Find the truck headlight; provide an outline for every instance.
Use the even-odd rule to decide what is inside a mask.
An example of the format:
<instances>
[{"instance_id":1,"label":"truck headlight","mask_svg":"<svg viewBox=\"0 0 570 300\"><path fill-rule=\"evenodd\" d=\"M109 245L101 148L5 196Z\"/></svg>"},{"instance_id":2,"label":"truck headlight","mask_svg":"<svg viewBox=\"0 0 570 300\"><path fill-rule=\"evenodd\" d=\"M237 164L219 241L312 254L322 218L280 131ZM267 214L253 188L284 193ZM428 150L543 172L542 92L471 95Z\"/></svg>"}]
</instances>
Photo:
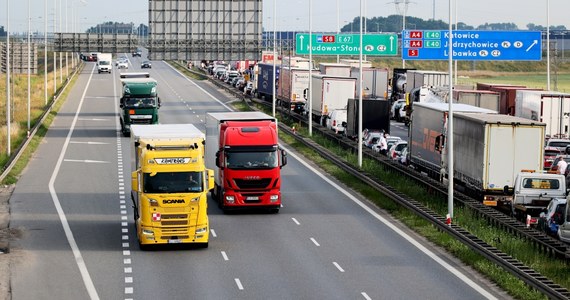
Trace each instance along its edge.
<instances>
[{"instance_id":1,"label":"truck headlight","mask_svg":"<svg viewBox=\"0 0 570 300\"><path fill-rule=\"evenodd\" d=\"M235 200L234 196L226 196L225 199L226 197L226 202L229 203L234 203L235 201Z\"/></svg>"},{"instance_id":2,"label":"truck headlight","mask_svg":"<svg viewBox=\"0 0 570 300\"><path fill-rule=\"evenodd\" d=\"M142 233L143 235L154 236L154 232L152 230L146 229L142 229Z\"/></svg>"},{"instance_id":3,"label":"truck headlight","mask_svg":"<svg viewBox=\"0 0 570 300\"><path fill-rule=\"evenodd\" d=\"M197 234L201 234L206 233L207 229L207 227L204 227L196 229L195 233Z\"/></svg>"},{"instance_id":4,"label":"truck headlight","mask_svg":"<svg viewBox=\"0 0 570 300\"><path fill-rule=\"evenodd\" d=\"M200 197L197 197L190 199L190 202L196 202L200 200Z\"/></svg>"},{"instance_id":5,"label":"truck headlight","mask_svg":"<svg viewBox=\"0 0 570 300\"><path fill-rule=\"evenodd\" d=\"M270 195L270 202L277 202L279 198L279 196L277 195Z\"/></svg>"},{"instance_id":6,"label":"truck headlight","mask_svg":"<svg viewBox=\"0 0 570 300\"><path fill-rule=\"evenodd\" d=\"M158 206L158 201L154 199L150 198L148 198L149 204L151 206Z\"/></svg>"}]
</instances>

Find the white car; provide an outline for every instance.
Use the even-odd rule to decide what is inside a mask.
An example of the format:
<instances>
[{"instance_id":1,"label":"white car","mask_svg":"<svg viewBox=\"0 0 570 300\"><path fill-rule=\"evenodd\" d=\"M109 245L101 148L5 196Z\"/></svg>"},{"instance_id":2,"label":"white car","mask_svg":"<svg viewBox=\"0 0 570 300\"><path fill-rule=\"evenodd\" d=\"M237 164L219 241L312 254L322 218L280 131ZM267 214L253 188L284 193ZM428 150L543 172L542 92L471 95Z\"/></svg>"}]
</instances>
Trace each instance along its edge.
<instances>
[{"instance_id":1,"label":"white car","mask_svg":"<svg viewBox=\"0 0 570 300\"><path fill-rule=\"evenodd\" d=\"M399 122L402 120L401 110L406 104L406 100L404 99L401 99L397 100L392 104L390 112L390 118L395 120ZM405 115L405 110L404 113Z\"/></svg>"},{"instance_id":2,"label":"white car","mask_svg":"<svg viewBox=\"0 0 570 300\"><path fill-rule=\"evenodd\" d=\"M328 115L326 121L326 126L327 128L332 130L336 133L343 133L345 129L343 125L343 123L347 122L347 109L338 109L331 111Z\"/></svg>"},{"instance_id":3,"label":"white car","mask_svg":"<svg viewBox=\"0 0 570 300\"><path fill-rule=\"evenodd\" d=\"M116 61L116 65L118 69L128 69L128 60L124 59L120 59Z\"/></svg>"}]
</instances>

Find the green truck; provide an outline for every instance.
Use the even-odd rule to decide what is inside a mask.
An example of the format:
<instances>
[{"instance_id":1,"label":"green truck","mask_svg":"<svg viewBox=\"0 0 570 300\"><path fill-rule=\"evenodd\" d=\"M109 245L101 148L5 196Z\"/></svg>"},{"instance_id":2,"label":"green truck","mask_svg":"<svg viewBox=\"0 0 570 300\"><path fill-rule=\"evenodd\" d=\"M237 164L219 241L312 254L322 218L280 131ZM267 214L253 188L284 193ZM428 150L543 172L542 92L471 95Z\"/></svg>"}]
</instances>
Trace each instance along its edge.
<instances>
[{"instance_id":1,"label":"green truck","mask_svg":"<svg viewBox=\"0 0 570 300\"><path fill-rule=\"evenodd\" d=\"M123 73L120 75L122 84L122 96L120 100L120 109L121 107L120 117L121 130L124 136L130 136L130 126L133 124L158 124L159 119L158 110L161 106L157 91L157 80L150 78L150 73L142 72L136 73Z\"/></svg>"}]
</instances>

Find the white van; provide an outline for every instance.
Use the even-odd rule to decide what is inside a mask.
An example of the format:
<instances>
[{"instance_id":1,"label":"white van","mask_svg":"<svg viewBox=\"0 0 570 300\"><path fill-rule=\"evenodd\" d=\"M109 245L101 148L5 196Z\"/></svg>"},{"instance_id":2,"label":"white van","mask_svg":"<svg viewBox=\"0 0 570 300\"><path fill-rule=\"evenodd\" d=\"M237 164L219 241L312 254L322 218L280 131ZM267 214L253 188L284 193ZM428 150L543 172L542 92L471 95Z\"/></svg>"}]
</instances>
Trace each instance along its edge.
<instances>
[{"instance_id":1,"label":"white van","mask_svg":"<svg viewBox=\"0 0 570 300\"><path fill-rule=\"evenodd\" d=\"M345 129L344 125L343 127L343 122L346 123L347 121L347 109L335 109L330 112L327 117L326 122L326 127L336 132L337 133L343 133Z\"/></svg>"}]
</instances>

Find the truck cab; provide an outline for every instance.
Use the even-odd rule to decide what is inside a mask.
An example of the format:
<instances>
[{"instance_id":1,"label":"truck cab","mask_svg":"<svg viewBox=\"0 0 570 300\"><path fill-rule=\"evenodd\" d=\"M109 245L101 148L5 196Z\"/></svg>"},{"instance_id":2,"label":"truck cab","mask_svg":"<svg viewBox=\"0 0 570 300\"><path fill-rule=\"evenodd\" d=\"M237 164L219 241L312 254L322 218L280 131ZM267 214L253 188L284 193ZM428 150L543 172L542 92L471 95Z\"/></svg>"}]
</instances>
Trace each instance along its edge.
<instances>
[{"instance_id":1,"label":"truck cab","mask_svg":"<svg viewBox=\"0 0 570 300\"><path fill-rule=\"evenodd\" d=\"M541 212L545 210L553 199L565 199L567 195L565 176L557 174L528 172L521 172L516 176L512 205L514 216L521 221L526 222L529 215L530 217L530 226L536 226L540 217Z\"/></svg>"},{"instance_id":2,"label":"truck cab","mask_svg":"<svg viewBox=\"0 0 570 300\"><path fill-rule=\"evenodd\" d=\"M121 110L120 117L121 131L127 137L130 133L130 128L131 124L158 124L158 110L161 106L160 99L157 92L157 81L149 77L148 73L121 73L121 79L123 90L122 96L120 100L120 106Z\"/></svg>"}]
</instances>

